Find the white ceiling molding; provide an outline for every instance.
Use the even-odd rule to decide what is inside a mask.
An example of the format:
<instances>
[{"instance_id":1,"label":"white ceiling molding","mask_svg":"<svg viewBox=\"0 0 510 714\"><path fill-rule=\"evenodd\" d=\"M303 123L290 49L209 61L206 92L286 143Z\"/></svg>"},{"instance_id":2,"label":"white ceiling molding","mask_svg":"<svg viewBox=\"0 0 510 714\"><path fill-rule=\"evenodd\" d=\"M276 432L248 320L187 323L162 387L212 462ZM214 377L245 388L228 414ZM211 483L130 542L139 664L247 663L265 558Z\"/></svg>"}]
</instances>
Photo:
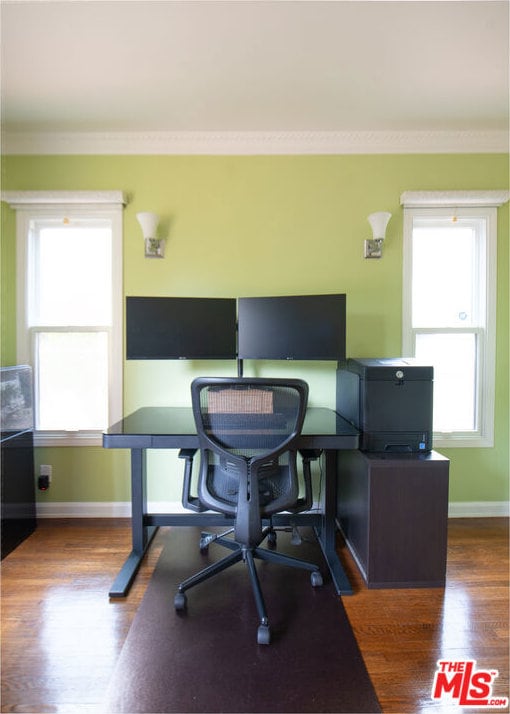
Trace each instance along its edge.
<instances>
[{"instance_id":1,"label":"white ceiling molding","mask_svg":"<svg viewBox=\"0 0 510 714\"><path fill-rule=\"evenodd\" d=\"M510 190L471 190L459 191L453 190L451 191L406 191L401 194L400 199L400 204L405 208L422 208L435 207L433 208L450 207L459 208L463 206L475 206L479 207L484 206L498 207L510 200Z\"/></svg>"},{"instance_id":2,"label":"white ceiling molding","mask_svg":"<svg viewBox=\"0 0 510 714\"><path fill-rule=\"evenodd\" d=\"M112 132L108 133L82 132L23 133L4 132L2 139L2 155L66 155L70 154L87 155L91 154L110 155L244 155L353 154L466 153L509 153L509 136L507 131L323 131L217 132Z\"/></svg>"},{"instance_id":3,"label":"white ceiling molding","mask_svg":"<svg viewBox=\"0 0 510 714\"><path fill-rule=\"evenodd\" d=\"M1 200L7 203L11 208L18 209L37 206L53 206L60 205L71 206L96 205L101 206L126 205L128 201L124 192L115 190L116 191L2 191L1 196Z\"/></svg>"}]
</instances>

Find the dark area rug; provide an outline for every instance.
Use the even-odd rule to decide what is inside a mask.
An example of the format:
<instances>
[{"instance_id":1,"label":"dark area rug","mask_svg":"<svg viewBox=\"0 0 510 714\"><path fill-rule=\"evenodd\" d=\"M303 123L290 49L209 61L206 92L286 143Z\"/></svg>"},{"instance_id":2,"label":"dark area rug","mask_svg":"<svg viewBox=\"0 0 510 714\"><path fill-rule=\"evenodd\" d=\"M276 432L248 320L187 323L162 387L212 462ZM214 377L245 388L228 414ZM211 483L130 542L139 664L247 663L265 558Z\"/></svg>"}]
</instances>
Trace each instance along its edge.
<instances>
[{"instance_id":1,"label":"dark area rug","mask_svg":"<svg viewBox=\"0 0 510 714\"><path fill-rule=\"evenodd\" d=\"M278 533L278 550L320 564L324 577L324 587L312 589L309 572L256 561L267 605L272 634L271 645L257 645L256 635L258 623L255 605L245 564L241 563L188 591L187 613L176 613L172 604L178 582L229 551L211 544L208 556L199 553L200 529L178 528L164 532L164 549L127 637L111 682L104 710L111 713L222 712L324 712L375 713L381 710L343 606L326 571L321 551L311 531L302 531L305 538L301 546L293 546L287 533Z\"/></svg>"}]
</instances>

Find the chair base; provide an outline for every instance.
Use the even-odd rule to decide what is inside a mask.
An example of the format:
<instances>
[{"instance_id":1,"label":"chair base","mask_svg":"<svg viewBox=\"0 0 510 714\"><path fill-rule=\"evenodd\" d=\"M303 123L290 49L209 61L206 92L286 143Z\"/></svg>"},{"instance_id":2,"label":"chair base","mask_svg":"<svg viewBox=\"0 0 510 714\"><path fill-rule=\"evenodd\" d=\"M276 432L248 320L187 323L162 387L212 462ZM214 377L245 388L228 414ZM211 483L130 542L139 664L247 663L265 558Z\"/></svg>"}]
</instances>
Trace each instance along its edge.
<instances>
[{"instance_id":1,"label":"chair base","mask_svg":"<svg viewBox=\"0 0 510 714\"><path fill-rule=\"evenodd\" d=\"M231 550L230 554L183 581L178 587L178 591L174 599L174 606L177 611L185 611L187 604L186 591L243 560L247 565L259 619L259 626L257 632L257 644L270 644L271 634L266 607L255 564L255 559L262 560L304 570L311 571L311 583L313 587L322 586L323 582L319 567L315 564L260 547L247 547L225 537L226 534L215 535L202 533L201 542L201 551L207 550L209 543L215 542ZM275 534L273 528L266 528L264 532L264 538L269 536L271 547L275 546Z\"/></svg>"}]
</instances>

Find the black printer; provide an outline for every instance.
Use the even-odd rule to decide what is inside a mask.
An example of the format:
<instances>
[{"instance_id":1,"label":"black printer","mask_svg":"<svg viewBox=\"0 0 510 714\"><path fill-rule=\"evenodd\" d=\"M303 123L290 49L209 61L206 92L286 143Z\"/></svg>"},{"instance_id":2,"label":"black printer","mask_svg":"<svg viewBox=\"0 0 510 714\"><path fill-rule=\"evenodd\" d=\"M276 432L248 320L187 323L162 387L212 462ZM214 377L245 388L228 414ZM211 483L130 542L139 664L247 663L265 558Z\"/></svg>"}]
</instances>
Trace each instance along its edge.
<instances>
[{"instance_id":1,"label":"black printer","mask_svg":"<svg viewBox=\"0 0 510 714\"><path fill-rule=\"evenodd\" d=\"M367 452L417 453L430 451L432 446L433 396L433 367L421 363L413 358L352 358L339 365L337 372L336 411L360 430L360 450Z\"/></svg>"}]
</instances>

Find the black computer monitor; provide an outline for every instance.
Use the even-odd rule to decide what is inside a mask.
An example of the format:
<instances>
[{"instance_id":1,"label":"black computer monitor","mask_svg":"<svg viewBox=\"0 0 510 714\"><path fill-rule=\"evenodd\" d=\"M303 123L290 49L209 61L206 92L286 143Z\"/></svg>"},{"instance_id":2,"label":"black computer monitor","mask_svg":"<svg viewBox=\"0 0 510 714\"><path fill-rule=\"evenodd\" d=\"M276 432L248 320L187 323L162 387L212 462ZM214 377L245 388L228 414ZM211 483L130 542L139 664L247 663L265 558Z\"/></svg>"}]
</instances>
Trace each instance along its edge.
<instances>
[{"instance_id":1,"label":"black computer monitor","mask_svg":"<svg viewBox=\"0 0 510 714\"><path fill-rule=\"evenodd\" d=\"M147 297L126 297L126 356L128 360L217 359L236 359L236 300L232 298Z\"/></svg>"},{"instance_id":2,"label":"black computer monitor","mask_svg":"<svg viewBox=\"0 0 510 714\"><path fill-rule=\"evenodd\" d=\"M346 354L346 294L332 294L330 295L314 295L271 297L251 297L238 299L238 355L240 359L307 360L327 360L344 361Z\"/></svg>"}]
</instances>

